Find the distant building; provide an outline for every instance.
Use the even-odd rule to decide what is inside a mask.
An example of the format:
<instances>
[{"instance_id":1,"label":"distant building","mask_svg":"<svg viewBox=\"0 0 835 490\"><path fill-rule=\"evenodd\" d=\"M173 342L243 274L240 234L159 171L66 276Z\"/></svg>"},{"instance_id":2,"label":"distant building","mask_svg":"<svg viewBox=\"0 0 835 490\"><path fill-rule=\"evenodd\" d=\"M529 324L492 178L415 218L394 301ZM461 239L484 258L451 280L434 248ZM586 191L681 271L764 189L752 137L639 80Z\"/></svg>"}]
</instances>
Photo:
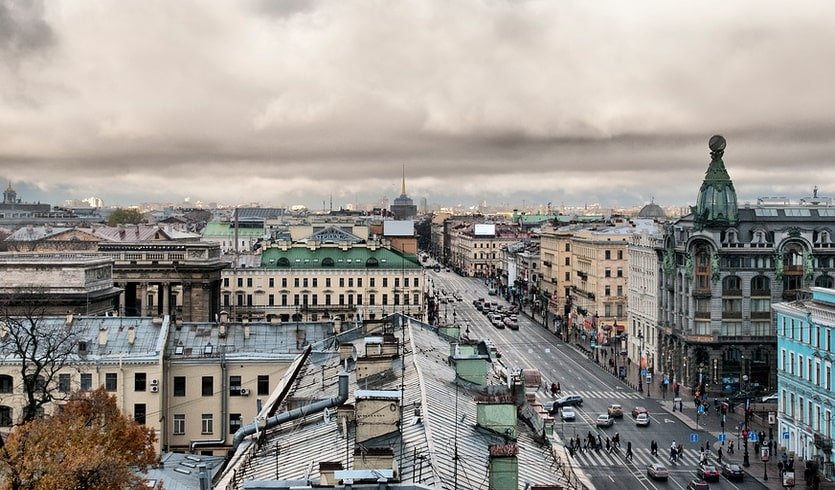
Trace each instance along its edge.
<instances>
[{"instance_id":1,"label":"distant building","mask_svg":"<svg viewBox=\"0 0 835 490\"><path fill-rule=\"evenodd\" d=\"M778 404L777 427L778 443L802 461L815 461L818 465L818 472L831 474L835 461L832 450L832 435L835 423L832 418L834 394L832 375L833 353L833 334L835 330L835 289L812 287L811 299L776 304L772 307L776 321L777 343L777 398Z\"/></svg>"},{"instance_id":2,"label":"distant building","mask_svg":"<svg viewBox=\"0 0 835 490\"><path fill-rule=\"evenodd\" d=\"M3 194L3 201L0 205L0 218L23 218L32 217L50 212L51 206L48 204L35 203L37 204L24 203L18 198L17 193L12 187L10 181L7 188Z\"/></svg>"},{"instance_id":3,"label":"distant building","mask_svg":"<svg viewBox=\"0 0 835 490\"><path fill-rule=\"evenodd\" d=\"M411 219L417 216L417 208L414 204L412 199L406 195L405 176L405 165L404 167L401 191L401 195L393 200L395 201L390 208L392 214L396 220L404 220Z\"/></svg>"}]
</instances>

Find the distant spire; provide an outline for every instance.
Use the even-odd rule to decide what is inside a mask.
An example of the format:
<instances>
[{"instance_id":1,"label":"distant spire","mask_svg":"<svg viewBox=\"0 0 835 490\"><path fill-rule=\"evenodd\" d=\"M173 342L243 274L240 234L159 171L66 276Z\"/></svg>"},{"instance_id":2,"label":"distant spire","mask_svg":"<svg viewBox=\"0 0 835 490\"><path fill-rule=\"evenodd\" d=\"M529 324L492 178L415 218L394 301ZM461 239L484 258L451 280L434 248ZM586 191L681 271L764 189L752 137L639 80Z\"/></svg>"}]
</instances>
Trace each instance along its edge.
<instances>
[{"instance_id":1,"label":"distant spire","mask_svg":"<svg viewBox=\"0 0 835 490\"><path fill-rule=\"evenodd\" d=\"M402 169L402 180L401 195L405 196L406 195L405 176L405 164L403 164Z\"/></svg>"}]
</instances>

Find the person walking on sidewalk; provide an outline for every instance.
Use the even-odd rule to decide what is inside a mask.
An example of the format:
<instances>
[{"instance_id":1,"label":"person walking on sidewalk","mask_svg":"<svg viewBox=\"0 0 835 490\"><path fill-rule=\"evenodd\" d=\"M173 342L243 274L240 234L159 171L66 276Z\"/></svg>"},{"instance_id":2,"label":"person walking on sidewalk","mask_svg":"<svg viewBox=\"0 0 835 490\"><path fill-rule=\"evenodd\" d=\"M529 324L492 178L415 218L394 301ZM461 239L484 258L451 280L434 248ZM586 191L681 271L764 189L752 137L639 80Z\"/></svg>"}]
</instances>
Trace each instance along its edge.
<instances>
[{"instance_id":1,"label":"person walking on sidewalk","mask_svg":"<svg viewBox=\"0 0 835 490\"><path fill-rule=\"evenodd\" d=\"M721 447L719 447L717 451L717 460L720 465L722 462L722 460L723 452Z\"/></svg>"},{"instance_id":2,"label":"person walking on sidewalk","mask_svg":"<svg viewBox=\"0 0 835 490\"><path fill-rule=\"evenodd\" d=\"M734 441L730 439L728 449L729 454L734 454Z\"/></svg>"},{"instance_id":3,"label":"person walking on sidewalk","mask_svg":"<svg viewBox=\"0 0 835 490\"><path fill-rule=\"evenodd\" d=\"M631 441L627 441L627 448L625 456L625 458L630 460L631 462L633 457L632 446Z\"/></svg>"}]
</instances>

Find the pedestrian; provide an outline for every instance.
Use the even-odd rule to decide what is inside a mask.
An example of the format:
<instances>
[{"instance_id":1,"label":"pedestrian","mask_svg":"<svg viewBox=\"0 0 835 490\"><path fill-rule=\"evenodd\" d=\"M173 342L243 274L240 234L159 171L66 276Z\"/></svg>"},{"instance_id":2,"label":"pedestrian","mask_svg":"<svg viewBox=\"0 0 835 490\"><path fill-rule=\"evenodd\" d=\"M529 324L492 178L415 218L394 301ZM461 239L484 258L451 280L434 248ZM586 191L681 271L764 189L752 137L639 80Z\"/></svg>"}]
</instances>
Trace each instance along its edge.
<instances>
[{"instance_id":1,"label":"pedestrian","mask_svg":"<svg viewBox=\"0 0 835 490\"><path fill-rule=\"evenodd\" d=\"M679 400L679 411L682 412L683 410L683 401L681 400Z\"/></svg>"},{"instance_id":2,"label":"pedestrian","mask_svg":"<svg viewBox=\"0 0 835 490\"><path fill-rule=\"evenodd\" d=\"M556 391L558 395L561 391L561 387L559 382L557 382L556 387Z\"/></svg>"},{"instance_id":3,"label":"pedestrian","mask_svg":"<svg viewBox=\"0 0 835 490\"><path fill-rule=\"evenodd\" d=\"M606 449L607 453L611 453L611 446L609 437L607 437L606 440L605 445L606 443Z\"/></svg>"},{"instance_id":4,"label":"pedestrian","mask_svg":"<svg viewBox=\"0 0 835 490\"><path fill-rule=\"evenodd\" d=\"M627 448L625 458L630 460L631 462L633 457L631 441L628 441L627 444Z\"/></svg>"},{"instance_id":5,"label":"pedestrian","mask_svg":"<svg viewBox=\"0 0 835 490\"><path fill-rule=\"evenodd\" d=\"M557 392L557 385L556 383L552 383L551 386L551 392L552 396L556 396Z\"/></svg>"},{"instance_id":6,"label":"pedestrian","mask_svg":"<svg viewBox=\"0 0 835 490\"><path fill-rule=\"evenodd\" d=\"M735 441L731 440L729 442L729 448L728 450L729 454L734 454L734 442Z\"/></svg>"},{"instance_id":7,"label":"pedestrian","mask_svg":"<svg viewBox=\"0 0 835 490\"><path fill-rule=\"evenodd\" d=\"M704 465L706 462L704 449L700 450L699 459L699 463L700 465Z\"/></svg>"},{"instance_id":8,"label":"pedestrian","mask_svg":"<svg viewBox=\"0 0 835 490\"><path fill-rule=\"evenodd\" d=\"M671 445L670 448L670 455L669 459L671 463L676 461L677 447L675 440L673 440Z\"/></svg>"},{"instance_id":9,"label":"pedestrian","mask_svg":"<svg viewBox=\"0 0 835 490\"><path fill-rule=\"evenodd\" d=\"M596 447L599 448L597 449L602 448L602 439L600 435L598 433L597 438L597 442Z\"/></svg>"},{"instance_id":10,"label":"pedestrian","mask_svg":"<svg viewBox=\"0 0 835 490\"><path fill-rule=\"evenodd\" d=\"M719 447L717 451L717 460L720 465L722 462L722 460L723 452L721 447Z\"/></svg>"}]
</instances>

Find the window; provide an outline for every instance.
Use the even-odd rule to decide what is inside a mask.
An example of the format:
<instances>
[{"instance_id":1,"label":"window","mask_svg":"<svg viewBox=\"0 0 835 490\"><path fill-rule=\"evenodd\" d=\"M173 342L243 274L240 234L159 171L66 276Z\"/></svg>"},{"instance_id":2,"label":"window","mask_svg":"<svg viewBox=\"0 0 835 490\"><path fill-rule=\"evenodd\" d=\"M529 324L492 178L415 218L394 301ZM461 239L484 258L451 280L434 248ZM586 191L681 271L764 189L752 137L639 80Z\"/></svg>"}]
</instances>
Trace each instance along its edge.
<instances>
[{"instance_id":1,"label":"window","mask_svg":"<svg viewBox=\"0 0 835 490\"><path fill-rule=\"evenodd\" d=\"M327 277L329 278L325 278L325 287L330 288L331 286L331 278Z\"/></svg>"},{"instance_id":2,"label":"window","mask_svg":"<svg viewBox=\"0 0 835 490\"><path fill-rule=\"evenodd\" d=\"M311 304L315 306L316 305L318 305L318 296L317 294L313 294L311 298L312 299L312 303Z\"/></svg>"},{"instance_id":3,"label":"window","mask_svg":"<svg viewBox=\"0 0 835 490\"><path fill-rule=\"evenodd\" d=\"M617 296L623 296L623 287L622 285L618 285L617 288Z\"/></svg>"},{"instance_id":4,"label":"window","mask_svg":"<svg viewBox=\"0 0 835 490\"><path fill-rule=\"evenodd\" d=\"M248 279L247 277L247 287L250 287L250 289L253 285L253 280L250 276Z\"/></svg>"},{"instance_id":5,"label":"window","mask_svg":"<svg viewBox=\"0 0 835 490\"><path fill-rule=\"evenodd\" d=\"M274 286L274 278L269 278L268 281L268 286L269 288L273 288Z\"/></svg>"},{"instance_id":6,"label":"window","mask_svg":"<svg viewBox=\"0 0 835 490\"><path fill-rule=\"evenodd\" d=\"M268 297L268 306L274 306L275 304L275 298L274 294L269 294Z\"/></svg>"},{"instance_id":7,"label":"window","mask_svg":"<svg viewBox=\"0 0 835 490\"><path fill-rule=\"evenodd\" d=\"M623 268L619 267L617 270L617 277L622 278L623 276Z\"/></svg>"},{"instance_id":8,"label":"window","mask_svg":"<svg viewBox=\"0 0 835 490\"><path fill-rule=\"evenodd\" d=\"M6 375L0 375L0 393L13 393L13 377Z\"/></svg>"},{"instance_id":9,"label":"window","mask_svg":"<svg viewBox=\"0 0 835 490\"><path fill-rule=\"evenodd\" d=\"M139 424L144 425L146 422L146 404L142 403L137 403L139 404L134 404L134 413L133 417L135 421Z\"/></svg>"},{"instance_id":10,"label":"window","mask_svg":"<svg viewBox=\"0 0 835 490\"><path fill-rule=\"evenodd\" d=\"M712 332L709 321L694 321L694 334L699 335L712 335Z\"/></svg>"},{"instance_id":11,"label":"window","mask_svg":"<svg viewBox=\"0 0 835 490\"><path fill-rule=\"evenodd\" d=\"M369 287L374 288L375 286L375 279L376 278L372 277L370 278L369 279Z\"/></svg>"},{"instance_id":12,"label":"window","mask_svg":"<svg viewBox=\"0 0 835 490\"><path fill-rule=\"evenodd\" d=\"M325 305L331 305L331 294L325 294Z\"/></svg>"},{"instance_id":13,"label":"window","mask_svg":"<svg viewBox=\"0 0 835 490\"><path fill-rule=\"evenodd\" d=\"M358 305L362 305L363 303L363 295L361 294L357 294L356 299L356 304Z\"/></svg>"},{"instance_id":14,"label":"window","mask_svg":"<svg viewBox=\"0 0 835 490\"><path fill-rule=\"evenodd\" d=\"M384 277L382 279L382 287L388 287L388 278Z\"/></svg>"},{"instance_id":15,"label":"window","mask_svg":"<svg viewBox=\"0 0 835 490\"><path fill-rule=\"evenodd\" d=\"M611 295L611 287L607 285L607 286L604 287L604 296L608 296L607 297ZM605 315L608 316L610 315Z\"/></svg>"},{"instance_id":16,"label":"window","mask_svg":"<svg viewBox=\"0 0 835 490\"><path fill-rule=\"evenodd\" d=\"M288 282L286 277L283 277L281 281L282 288L287 288L287 284Z\"/></svg>"},{"instance_id":17,"label":"window","mask_svg":"<svg viewBox=\"0 0 835 490\"><path fill-rule=\"evenodd\" d=\"M293 301L294 306L298 306L299 304L300 299L300 295L298 294L294 294L294 303Z\"/></svg>"},{"instance_id":18,"label":"window","mask_svg":"<svg viewBox=\"0 0 835 490\"><path fill-rule=\"evenodd\" d=\"M357 279L357 287L361 288L363 285L363 279L364 278L360 277L358 278Z\"/></svg>"},{"instance_id":19,"label":"window","mask_svg":"<svg viewBox=\"0 0 835 490\"><path fill-rule=\"evenodd\" d=\"M141 373L138 372L134 374L134 390L139 392L146 391L147 376L145 372Z\"/></svg>"},{"instance_id":20,"label":"window","mask_svg":"<svg viewBox=\"0 0 835 490\"><path fill-rule=\"evenodd\" d=\"M186 396L186 378L183 376L175 376L173 380L173 396Z\"/></svg>"},{"instance_id":21,"label":"window","mask_svg":"<svg viewBox=\"0 0 835 490\"><path fill-rule=\"evenodd\" d=\"M345 304L344 299L344 294L339 294L338 297L338 304L341 306Z\"/></svg>"},{"instance_id":22,"label":"window","mask_svg":"<svg viewBox=\"0 0 835 490\"><path fill-rule=\"evenodd\" d=\"M400 286L400 282L399 278L395 278L394 281L394 286L395 288L399 288Z\"/></svg>"},{"instance_id":23,"label":"window","mask_svg":"<svg viewBox=\"0 0 835 490\"><path fill-rule=\"evenodd\" d=\"M243 287L243 278L237 278L237 286L239 287Z\"/></svg>"},{"instance_id":24,"label":"window","mask_svg":"<svg viewBox=\"0 0 835 490\"><path fill-rule=\"evenodd\" d=\"M7 406L0 406L0 427L12 427L12 408Z\"/></svg>"},{"instance_id":25,"label":"window","mask_svg":"<svg viewBox=\"0 0 835 490\"><path fill-rule=\"evenodd\" d=\"M88 391L92 389L92 373L81 373L80 378L80 389L83 391Z\"/></svg>"},{"instance_id":26,"label":"window","mask_svg":"<svg viewBox=\"0 0 835 490\"><path fill-rule=\"evenodd\" d=\"M299 278L294 278L294 286L295 288L299 288L300 286L300 282Z\"/></svg>"},{"instance_id":27,"label":"window","mask_svg":"<svg viewBox=\"0 0 835 490\"><path fill-rule=\"evenodd\" d=\"M382 297L382 305L388 305L388 296L387 294L383 294Z\"/></svg>"},{"instance_id":28,"label":"window","mask_svg":"<svg viewBox=\"0 0 835 490\"><path fill-rule=\"evenodd\" d=\"M413 287L419 287L419 279L420 278L417 277L413 278Z\"/></svg>"},{"instance_id":29,"label":"window","mask_svg":"<svg viewBox=\"0 0 835 490\"><path fill-rule=\"evenodd\" d=\"M604 271L604 277L609 278L611 277L611 269L607 268Z\"/></svg>"},{"instance_id":30,"label":"window","mask_svg":"<svg viewBox=\"0 0 835 490\"><path fill-rule=\"evenodd\" d=\"M303 287L305 288L309 287L308 284L308 278L303 278Z\"/></svg>"},{"instance_id":31,"label":"window","mask_svg":"<svg viewBox=\"0 0 835 490\"><path fill-rule=\"evenodd\" d=\"M369 296L369 305L373 306L376 305L376 295L372 293Z\"/></svg>"},{"instance_id":32,"label":"window","mask_svg":"<svg viewBox=\"0 0 835 490\"><path fill-rule=\"evenodd\" d=\"M418 305L420 301L420 297L419 293L414 293L413 298L413 304Z\"/></svg>"},{"instance_id":33,"label":"window","mask_svg":"<svg viewBox=\"0 0 835 490\"><path fill-rule=\"evenodd\" d=\"M174 414L173 423L173 435L181 435L185 434L185 414Z\"/></svg>"},{"instance_id":34,"label":"window","mask_svg":"<svg viewBox=\"0 0 835 490\"><path fill-rule=\"evenodd\" d=\"M288 295L286 294L282 294L281 297L281 305L283 306L287 306L288 304Z\"/></svg>"},{"instance_id":35,"label":"window","mask_svg":"<svg viewBox=\"0 0 835 490\"><path fill-rule=\"evenodd\" d=\"M223 287L229 287L229 279L228 277L223 279Z\"/></svg>"},{"instance_id":36,"label":"window","mask_svg":"<svg viewBox=\"0 0 835 490\"><path fill-rule=\"evenodd\" d=\"M354 287L354 278L348 278L348 287L350 288Z\"/></svg>"},{"instance_id":37,"label":"window","mask_svg":"<svg viewBox=\"0 0 835 490\"><path fill-rule=\"evenodd\" d=\"M570 266L570 257L565 257L564 261L564 265L566 266Z\"/></svg>"},{"instance_id":38,"label":"window","mask_svg":"<svg viewBox=\"0 0 835 490\"><path fill-rule=\"evenodd\" d=\"M340 288L344 288L345 286L345 278L340 277L339 280L339 286Z\"/></svg>"},{"instance_id":39,"label":"window","mask_svg":"<svg viewBox=\"0 0 835 490\"><path fill-rule=\"evenodd\" d=\"M201 434L213 434L213 414L201 414Z\"/></svg>"},{"instance_id":40,"label":"window","mask_svg":"<svg viewBox=\"0 0 835 490\"><path fill-rule=\"evenodd\" d=\"M607 260L611 260L611 252L610 250L606 250L604 253L604 259Z\"/></svg>"},{"instance_id":41,"label":"window","mask_svg":"<svg viewBox=\"0 0 835 490\"><path fill-rule=\"evenodd\" d=\"M568 243L566 243L564 248L565 252L570 252L570 244Z\"/></svg>"},{"instance_id":42,"label":"window","mask_svg":"<svg viewBox=\"0 0 835 490\"><path fill-rule=\"evenodd\" d=\"M623 260L623 250L618 250L617 253L617 259L619 260Z\"/></svg>"},{"instance_id":43,"label":"window","mask_svg":"<svg viewBox=\"0 0 835 490\"><path fill-rule=\"evenodd\" d=\"M71 390L71 379L70 374L66 374L62 373L63 374L59 374L58 387L59 391L63 393L69 393Z\"/></svg>"},{"instance_id":44,"label":"window","mask_svg":"<svg viewBox=\"0 0 835 490\"><path fill-rule=\"evenodd\" d=\"M229 430L230 434L234 434L240 429L242 420L240 413L229 413Z\"/></svg>"},{"instance_id":45,"label":"window","mask_svg":"<svg viewBox=\"0 0 835 490\"><path fill-rule=\"evenodd\" d=\"M318 278L314 277L313 279L312 277L312 287L316 288L317 286L318 288Z\"/></svg>"},{"instance_id":46,"label":"window","mask_svg":"<svg viewBox=\"0 0 835 490\"><path fill-rule=\"evenodd\" d=\"M564 276L564 280L566 281L570 281L571 279L571 273L569 272L565 272Z\"/></svg>"},{"instance_id":47,"label":"window","mask_svg":"<svg viewBox=\"0 0 835 490\"><path fill-rule=\"evenodd\" d=\"M201 380L201 396L213 396L214 392L213 387L213 376L203 376Z\"/></svg>"},{"instance_id":48,"label":"window","mask_svg":"<svg viewBox=\"0 0 835 490\"><path fill-rule=\"evenodd\" d=\"M240 396L241 384L241 376L229 376L229 396Z\"/></svg>"},{"instance_id":49,"label":"window","mask_svg":"<svg viewBox=\"0 0 835 490\"><path fill-rule=\"evenodd\" d=\"M113 392L117 391L117 381L118 377L117 373L105 373L105 390L109 392Z\"/></svg>"},{"instance_id":50,"label":"window","mask_svg":"<svg viewBox=\"0 0 835 490\"><path fill-rule=\"evenodd\" d=\"M257 380L257 394L263 396L269 395L269 375L258 375Z\"/></svg>"}]
</instances>

